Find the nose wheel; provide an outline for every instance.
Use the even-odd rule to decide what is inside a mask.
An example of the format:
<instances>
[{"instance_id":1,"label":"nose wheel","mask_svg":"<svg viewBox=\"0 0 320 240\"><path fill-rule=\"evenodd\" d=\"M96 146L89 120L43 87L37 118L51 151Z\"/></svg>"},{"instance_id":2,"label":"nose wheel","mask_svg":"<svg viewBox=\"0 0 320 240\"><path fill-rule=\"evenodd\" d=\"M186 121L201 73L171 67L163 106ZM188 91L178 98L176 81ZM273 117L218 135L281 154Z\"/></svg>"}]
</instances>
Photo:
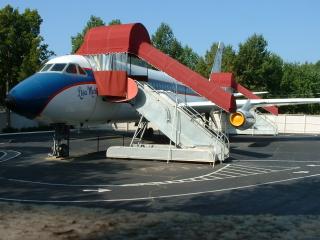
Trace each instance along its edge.
<instances>
[{"instance_id":1,"label":"nose wheel","mask_svg":"<svg viewBox=\"0 0 320 240\"><path fill-rule=\"evenodd\" d=\"M49 154L49 156L59 158L64 158L69 157L69 144L70 128L68 125L62 124L55 124L53 125L54 129L53 144L52 151L53 152Z\"/></svg>"}]
</instances>

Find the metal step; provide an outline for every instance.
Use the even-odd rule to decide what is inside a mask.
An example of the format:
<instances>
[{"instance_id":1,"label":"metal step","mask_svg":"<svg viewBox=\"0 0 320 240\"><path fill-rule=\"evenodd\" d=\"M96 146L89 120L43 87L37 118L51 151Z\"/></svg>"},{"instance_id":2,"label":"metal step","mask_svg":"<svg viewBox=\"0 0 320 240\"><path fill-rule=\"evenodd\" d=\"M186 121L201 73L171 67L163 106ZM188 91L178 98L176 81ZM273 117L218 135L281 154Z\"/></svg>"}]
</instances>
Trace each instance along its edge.
<instances>
[{"instance_id":1,"label":"metal step","mask_svg":"<svg viewBox=\"0 0 320 240\"><path fill-rule=\"evenodd\" d=\"M139 89L138 95L131 103L134 108L145 118L159 129L164 134L175 143L176 147L185 149L194 148L203 148L203 147L212 149L212 150L219 160L225 160L229 155L229 143L227 137L222 133L208 127L204 122L199 119L200 114L190 108L182 107L177 103L171 99L167 93L163 91L157 91L147 84L137 82Z\"/></svg>"}]
</instances>

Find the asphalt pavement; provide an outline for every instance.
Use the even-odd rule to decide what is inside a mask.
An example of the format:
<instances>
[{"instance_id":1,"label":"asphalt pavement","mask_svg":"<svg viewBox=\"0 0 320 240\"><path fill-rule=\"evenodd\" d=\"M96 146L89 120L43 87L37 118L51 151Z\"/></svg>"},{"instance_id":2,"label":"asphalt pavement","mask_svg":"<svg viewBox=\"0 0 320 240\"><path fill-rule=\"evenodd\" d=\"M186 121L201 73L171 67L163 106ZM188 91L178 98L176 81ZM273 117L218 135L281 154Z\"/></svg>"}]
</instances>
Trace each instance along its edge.
<instances>
[{"instance_id":1,"label":"asphalt pavement","mask_svg":"<svg viewBox=\"0 0 320 240\"><path fill-rule=\"evenodd\" d=\"M231 157L222 164L217 164L213 167L209 164L198 164L152 161L107 159L104 154L107 147L113 145L128 145L131 133L106 131L85 131L80 133L74 131L71 136L71 157L65 160L48 158L48 153L52 143L52 132L33 134L5 135L0 136L0 200L42 204L46 203L64 205L79 205L87 207L99 207L111 209L127 209L133 211L177 211L197 213L204 215L215 214L277 214L281 215L312 214L320 214L320 207L318 201L320 194L320 136L237 136L231 137ZM163 137L157 135L148 142L164 142Z\"/></svg>"}]
</instances>

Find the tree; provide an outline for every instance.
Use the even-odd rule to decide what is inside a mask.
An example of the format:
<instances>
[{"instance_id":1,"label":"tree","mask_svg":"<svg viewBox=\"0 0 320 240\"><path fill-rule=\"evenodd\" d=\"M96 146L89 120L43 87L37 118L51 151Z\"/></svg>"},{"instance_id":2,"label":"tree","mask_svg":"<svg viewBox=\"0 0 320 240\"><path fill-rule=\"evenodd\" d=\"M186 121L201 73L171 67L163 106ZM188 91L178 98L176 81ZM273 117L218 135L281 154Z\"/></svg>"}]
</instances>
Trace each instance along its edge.
<instances>
[{"instance_id":1,"label":"tree","mask_svg":"<svg viewBox=\"0 0 320 240\"><path fill-rule=\"evenodd\" d=\"M184 48L183 46L183 50L181 55L180 58L181 63L189 67L190 69L195 70L200 58L198 54L194 52L192 48L190 48L187 44Z\"/></svg>"},{"instance_id":2,"label":"tree","mask_svg":"<svg viewBox=\"0 0 320 240\"><path fill-rule=\"evenodd\" d=\"M280 88L281 80L283 76L283 67L284 63L281 57L273 53L270 53L266 58L261 66L261 76L262 74L260 85L261 83L262 87L270 93L270 96L276 97L280 95L281 90Z\"/></svg>"},{"instance_id":3,"label":"tree","mask_svg":"<svg viewBox=\"0 0 320 240\"><path fill-rule=\"evenodd\" d=\"M86 25L82 31L82 32L77 33L77 35L71 37L72 48L71 52L74 53L79 49L82 44L84 40L85 35L88 30L94 27L103 26L105 25L105 22L99 17L98 17L91 15L90 18L86 24ZM121 21L118 19L113 19L108 23L109 27L110 25L114 25L121 24Z\"/></svg>"},{"instance_id":4,"label":"tree","mask_svg":"<svg viewBox=\"0 0 320 240\"><path fill-rule=\"evenodd\" d=\"M267 42L262 35L255 34L247 39L245 43L239 45L239 51L237 55L234 67L234 71L236 76L237 81L250 89L255 90L262 90L273 91L278 89L282 76L282 68L283 62L281 58L274 54L270 53L267 49Z\"/></svg>"},{"instance_id":5,"label":"tree","mask_svg":"<svg viewBox=\"0 0 320 240\"><path fill-rule=\"evenodd\" d=\"M165 23L161 23L156 32L152 36L152 42L155 47L161 51L178 60L182 54L183 50L183 49L180 43L175 37L172 30L169 25Z\"/></svg>"},{"instance_id":6,"label":"tree","mask_svg":"<svg viewBox=\"0 0 320 240\"><path fill-rule=\"evenodd\" d=\"M14 9L9 5L0 10L0 73L2 77L0 78L1 90L1 100L4 99L7 83L9 88L16 84L23 79L29 76L39 69L41 63L45 61L54 54L53 52L48 50L48 45L43 43L43 39L40 35L40 27L42 20L40 16L36 10L26 9L24 13L20 14L18 9Z\"/></svg>"},{"instance_id":7,"label":"tree","mask_svg":"<svg viewBox=\"0 0 320 240\"><path fill-rule=\"evenodd\" d=\"M185 46L183 47L182 45L175 37L172 30L169 25L165 23L161 23L155 34L152 35L152 42L155 47L181 63L185 65L194 70L196 67L198 60L199 62L199 57L189 46Z\"/></svg>"},{"instance_id":8,"label":"tree","mask_svg":"<svg viewBox=\"0 0 320 240\"><path fill-rule=\"evenodd\" d=\"M108 24L109 26L113 25L117 25L122 24L120 20L118 19L115 19L111 20Z\"/></svg>"},{"instance_id":9,"label":"tree","mask_svg":"<svg viewBox=\"0 0 320 240\"><path fill-rule=\"evenodd\" d=\"M314 70L314 66L310 64L305 64L299 65L301 64L285 63L283 69L283 76L281 81L280 90L282 94L282 97L315 97L319 94L320 84L320 72ZM311 105L302 105L283 107L283 111L294 113L310 113L314 114L320 112L320 106L313 104Z\"/></svg>"},{"instance_id":10,"label":"tree","mask_svg":"<svg viewBox=\"0 0 320 240\"><path fill-rule=\"evenodd\" d=\"M6 94L9 89L20 81L29 76L39 69L42 62L45 61L54 54L53 52L48 50L48 45L43 43L43 39L40 35L40 27L42 20L40 16L36 10L26 9L23 13L19 13L18 9L14 9L9 5L8 5L0 10L0 83L1 87L0 92L0 99L2 103ZM9 110L8 113L8 127L10 124Z\"/></svg>"},{"instance_id":11,"label":"tree","mask_svg":"<svg viewBox=\"0 0 320 240\"><path fill-rule=\"evenodd\" d=\"M82 44L84 40L84 37L87 31L92 28L95 27L99 26L103 26L105 25L104 21L100 18L92 15L86 24L86 25L82 31L82 32L77 34L76 36L72 36L71 38L72 46L72 53L74 53L79 49Z\"/></svg>"},{"instance_id":12,"label":"tree","mask_svg":"<svg viewBox=\"0 0 320 240\"><path fill-rule=\"evenodd\" d=\"M314 66L315 70L320 72L320 60L318 61L314 64Z\"/></svg>"},{"instance_id":13,"label":"tree","mask_svg":"<svg viewBox=\"0 0 320 240\"><path fill-rule=\"evenodd\" d=\"M236 60L235 66L235 70L237 81L250 89L261 90L267 90L263 82L263 78L262 65L266 60L269 54L266 48L267 46L267 42L262 35L258 35L254 34L254 35L247 39L245 43L239 45L239 51Z\"/></svg>"}]
</instances>

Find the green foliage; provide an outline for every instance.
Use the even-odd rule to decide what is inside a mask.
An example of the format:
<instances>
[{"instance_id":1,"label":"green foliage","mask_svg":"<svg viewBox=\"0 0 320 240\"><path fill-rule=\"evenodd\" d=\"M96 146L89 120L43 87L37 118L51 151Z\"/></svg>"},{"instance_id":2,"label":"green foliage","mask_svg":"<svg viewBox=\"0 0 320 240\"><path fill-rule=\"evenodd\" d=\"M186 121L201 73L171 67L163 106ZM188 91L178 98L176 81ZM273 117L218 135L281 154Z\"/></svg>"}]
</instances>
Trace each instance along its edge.
<instances>
[{"instance_id":1,"label":"green foliage","mask_svg":"<svg viewBox=\"0 0 320 240\"><path fill-rule=\"evenodd\" d=\"M282 96L289 97L318 97L319 93L320 85L320 73L317 69L316 65L310 64L299 64L285 63L283 69L283 77L281 82L280 89ZM297 113L310 113L314 114L316 113L320 114L320 108L319 104L314 104L310 105L303 105L283 107L282 110L286 112Z\"/></svg>"},{"instance_id":2,"label":"green foliage","mask_svg":"<svg viewBox=\"0 0 320 240\"><path fill-rule=\"evenodd\" d=\"M172 30L169 25L165 23L161 23L154 35L152 35L152 42L154 46L163 52L167 54L173 58L177 60L183 64L194 70L196 69L196 66L199 60L199 56L188 46L184 46L184 48L182 45L175 37Z\"/></svg>"},{"instance_id":3,"label":"green foliage","mask_svg":"<svg viewBox=\"0 0 320 240\"><path fill-rule=\"evenodd\" d=\"M267 42L262 35L258 35L254 34L244 43L239 45L239 52L238 52L234 68L237 81L250 89L259 90L269 90L269 87L273 87L273 85L275 89L278 83L275 81L280 81L281 77L281 70L279 71L282 67L282 63L281 59L274 55L270 53L267 49Z\"/></svg>"},{"instance_id":4,"label":"green foliage","mask_svg":"<svg viewBox=\"0 0 320 240\"><path fill-rule=\"evenodd\" d=\"M222 72L233 72L238 82L250 89L255 91L264 90L270 92L269 97L285 98L290 97L318 97L320 90L320 61L314 64L298 64L284 63L281 57L267 50L267 42L262 35L254 34L243 43L239 44L239 51L236 53L231 46L227 46L223 52L222 67ZM213 43L211 47L206 53L204 57L200 57L196 67L196 71L208 78L211 70L218 45L218 43ZM304 105L281 107L281 113L320 113L320 107L317 103L310 105Z\"/></svg>"},{"instance_id":5,"label":"green foliage","mask_svg":"<svg viewBox=\"0 0 320 240\"><path fill-rule=\"evenodd\" d=\"M320 72L320 60L316 62L314 66L315 71L316 71Z\"/></svg>"},{"instance_id":6,"label":"green foliage","mask_svg":"<svg viewBox=\"0 0 320 240\"><path fill-rule=\"evenodd\" d=\"M72 48L71 52L74 53L79 49L82 44L84 40L85 35L88 30L94 27L102 26L106 25L104 21L99 17L98 17L91 15L90 18L86 24L86 25L82 31L82 32L77 33L77 35L71 37ZM109 22L108 25L114 25L121 24L121 21L118 19L114 19Z\"/></svg>"},{"instance_id":7,"label":"green foliage","mask_svg":"<svg viewBox=\"0 0 320 240\"><path fill-rule=\"evenodd\" d=\"M183 47L182 53L180 59L181 63L189 67L190 69L195 70L200 58L198 54L193 51L193 49L186 45L187 46Z\"/></svg>"},{"instance_id":8,"label":"green foliage","mask_svg":"<svg viewBox=\"0 0 320 240\"><path fill-rule=\"evenodd\" d=\"M261 78L260 82L256 83L262 85L261 91L262 90L264 89L270 93L270 96L278 96L280 92L280 87L281 81L283 74L283 61L278 55L271 53L270 52L261 66ZM259 90L259 88L250 88L254 90Z\"/></svg>"},{"instance_id":9,"label":"green foliage","mask_svg":"<svg viewBox=\"0 0 320 240\"><path fill-rule=\"evenodd\" d=\"M76 36L72 36L71 38L72 48L72 53L74 53L79 49L82 44L84 40L84 37L87 31L92 28L95 27L99 26L103 26L105 25L104 21L100 18L92 15L86 24L86 25L82 31L83 32L77 33L77 35Z\"/></svg>"},{"instance_id":10,"label":"green foliage","mask_svg":"<svg viewBox=\"0 0 320 240\"><path fill-rule=\"evenodd\" d=\"M2 76L0 79L0 97L2 102L6 92L6 84L8 83L9 89L23 79L29 76L39 69L42 62L47 60L51 56L53 55L53 52L48 50L48 45L43 44L43 39L40 35L40 27L42 20L40 16L36 10L26 9L23 13L19 13L18 9L15 9L8 5L0 10L0 76Z\"/></svg>"},{"instance_id":11,"label":"green foliage","mask_svg":"<svg viewBox=\"0 0 320 240\"><path fill-rule=\"evenodd\" d=\"M177 40L174 35L172 30L169 25L165 23L161 23L161 24L157 30L153 36L152 34L152 42L155 47L161 51L176 59L180 58L181 55L183 50L181 44Z\"/></svg>"},{"instance_id":12,"label":"green foliage","mask_svg":"<svg viewBox=\"0 0 320 240\"><path fill-rule=\"evenodd\" d=\"M118 19L114 19L108 23L109 27L111 25L117 25L122 24L120 20Z\"/></svg>"},{"instance_id":13,"label":"green foliage","mask_svg":"<svg viewBox=\"0 0 320 240\"><path fill-rule=\"evenodd\" d=\"M209 78L217 50L218 46L218 43L213 43L211 46L210 50L206 51L206 52L205 56L200 58L196 66L196 71L202 75L207 78ZM234 65L236 54L235 56L235 52L232 48L232 46L226 46L224 49L222 57L222 65L221 67L223 72L233 72Z\"/></svg>"},{"instance_id":14,"label":"green foliage","mask_svg":"<svg viewBox=\"0 0 320 240\"><path fill-rule=\"evenodd\" d=\"M244 42L239 44L239 51L237 52L230 46L226 46L223 53L222 64L222 72L233 72L237 81L248 88L255 91L267 91L270 93L269 97L316 97L320 91L320 60L315 64L296 64L286 63L277 55L267 50L268 44L262 35L254 34ZM201 74L207 78L209 77L218 45L218 43L213 43L210 48L203 57L194 52L192 48L188 46L184 46L178 41L169 25L165 23L161 23L158 29L152 36L152 42L155 47L185 65ZM83 31L72 38L72 48L74 53L79 48L83 41L83 38L87 30L96 26L104 25L104 22L99 18L92 16L83 30ZM317 105L302 105L298 106L283 107L281 112L289 112L294 113L298 112L311 113L320 113L320 107ZM118 18L109 22L109 25L122 24Z\"/></svg>"}]
</instances>

